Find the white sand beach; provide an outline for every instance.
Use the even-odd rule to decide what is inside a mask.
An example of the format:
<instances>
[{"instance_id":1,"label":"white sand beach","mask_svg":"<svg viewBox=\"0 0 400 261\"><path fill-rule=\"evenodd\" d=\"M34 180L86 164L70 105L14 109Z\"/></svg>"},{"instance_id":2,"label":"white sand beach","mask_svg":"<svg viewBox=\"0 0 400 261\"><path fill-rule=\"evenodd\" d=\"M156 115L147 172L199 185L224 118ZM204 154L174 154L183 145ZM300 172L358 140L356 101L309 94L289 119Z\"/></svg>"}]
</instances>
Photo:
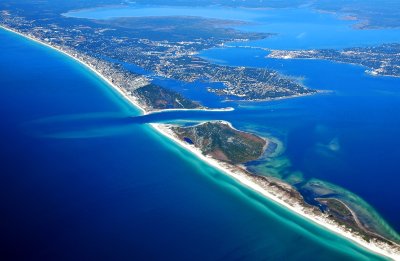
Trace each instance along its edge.
<instances>
[{"instance_id":1,"label":"white sand beach","mask_svg":"<svg viewBox=\"0 0 400 261\"><path fill-rule=\"evenodd\" d=\"M400 260L400 245L390 246L386 244L374 241L368 242L353 233L347 229L337 224L333 221L322 215L315 215L306 210L299 203L298 206L289 204L282 198L264 188L259 184L247 178L248 174L240 167L231 165L214 159L210 157L203 155L200 150L178 139L170 129L165 125L161 124L151 123L150 125L158 132L167 138L173 141L178 145L190 152L211 166L218 169L225 174L228 175L246 187L261 194L267 198L275 202L297 214L341 236L346 238L371 251L394 260ZM130 96L122 89L118 87L100 73L92 66L86 63L73 55L47 43L28 35L23 34L12 29L0 26L3 29L17 34L62 53L78 62L94 73L135 107L141 110L144 115L150 113L143 109L134 98ZM211 109L212 111L219 110L232 110L232 108L227 108L223 109ZM197 110L210 110L208 109L194 109Z\"/></svg>"}]
</instances>

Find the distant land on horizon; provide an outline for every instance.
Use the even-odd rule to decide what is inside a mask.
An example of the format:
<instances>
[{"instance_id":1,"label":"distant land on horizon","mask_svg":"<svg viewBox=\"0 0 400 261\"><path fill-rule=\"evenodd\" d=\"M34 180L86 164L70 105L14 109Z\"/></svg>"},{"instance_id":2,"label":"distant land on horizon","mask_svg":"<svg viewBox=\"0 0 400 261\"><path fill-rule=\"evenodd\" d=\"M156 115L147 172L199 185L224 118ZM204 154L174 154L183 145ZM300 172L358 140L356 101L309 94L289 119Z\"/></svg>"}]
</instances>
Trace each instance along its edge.
<instances>
[{"instance_id":1,"label":"distant land on horizon","mask_svg":"<svg viewBox=\"0 0 400 261\"><path fill-rule=\"evenodd\" d=\"M291 225L303 228L308 237L337 242L345 238L335 249L346 248L337 255L345 254L350 260L359 255L400 259L399 202L392 200L398 197L396 159L400 154L399 119L400 37L399 3L387 0L381 2L352 0L317 2L304 0L282 1L199 1L175 0L167 5L157 0L132 2L111 0L27 1L6 0L0 4L0 29L24 37L77 62L85 73L105 87L108 98L103 102L84 88L80 92L71 80L59 94L46 85L25 90L26 84L15 84L17 89L21 88L21 97L34 103L43 100L43 108L26 116L17 116L7 132L20 128L12 139L27 139L27 153L21 156L22 162L41 144L69 151L69 141L78 146L77 153L84 152L79 146L93 139L93 146L109 141L107 137L131 140L127 130L143 135L158 136L159 143L148 146L139 140L121 147L131 153L129 159L121 158L121 165L102 160L95 163L99 169L92 173L103 173L102 169L119 169L121 175L134 175L136 179L149 163L157 166L145 182L157 184L161 190L169 190L169 181L161 186L157 175L165 175L181 164L204 166L195 171L185 171L186 175L203 172L229 187L243 192L246 208L256 202L261 206L276 204L281 210L268 211L268 216L276 218L278 212L285 211L302 218ZM166 143L189 159L171 167L156 154ZM45 70L32 67L32 75L63 77L59 67ZM12 179L16 191L21 191L21 200L26 198L16 171L8 173L4 179ZM65 105L50 102L52 95L60 95L71 88L71 93L65 95ZM160 206L173 215L184 216L185 210L166 205ZM4 73L4 95L17 95L6 87L15 85ZM247 246L229 254L230 258L249 255ZM18 115L20 111L7 102L2 110ZM141 199L134 206L152 206L152 199ZM213 215L205 215L196 220L204 225ZM39 167L50 163L44 158L36 161ZM76 178L84 172L78 165L83 163L76 163ZM45 189L43 193L58 198L58 193ZM312 257L307 249L305 256L294 256L293 260ZM13 212L8 213L5 224L13 219ZM155 155L138 162L134 159L154 154ZM28 219L22 218L18 221L29 227ZM0 59L9 64L9 57L5 54ZM13 193L5 190L5 196L11 200ZM243 241L232 238L234 244L243 245ZM274 256L260 253L257 257L268 258ZM77 108L68 104L77 98ZM111 188L110 193L121 193L117 188ZM140 182L127 189L131 193ZM115 104L107 107L111 96ZM144 209L138 220L147 216ZM264 226L261 221L250 226ZM294 230L282 236L292 238L291 234ZM18 256L10 249L9 256ZM233 222L243 222L242 216ZM57 112L58 106L67 108ZM92 112L91 94L94 98Z\"/></svg>"}]
</instances>

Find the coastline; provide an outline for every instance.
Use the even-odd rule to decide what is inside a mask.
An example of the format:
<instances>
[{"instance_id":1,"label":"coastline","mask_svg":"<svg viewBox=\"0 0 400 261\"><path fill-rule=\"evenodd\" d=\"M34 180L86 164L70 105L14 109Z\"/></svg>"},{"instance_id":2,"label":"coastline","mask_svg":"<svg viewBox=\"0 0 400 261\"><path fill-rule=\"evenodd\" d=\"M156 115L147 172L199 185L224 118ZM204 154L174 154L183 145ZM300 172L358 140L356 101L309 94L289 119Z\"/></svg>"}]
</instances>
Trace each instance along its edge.
<instances>
[{"instance_id":1,"label":"coastline","mask_svg":"<svg viewBox=\"0 0 400 261\"><path fill-rule=\"evenodd\" d=\"M180 140L176 137L172 131L168 129L165 124L153 123L149 123L153 128L163 135L168 138L181 147L189 151L197 157L205 162L209 165L223 172L231 177L236 181L248 188L275 202L296 214L321 226L324 228L350 240L367 249L373 252L395 260L400 260L400 253L393 253L388 250L381 247L376 244L370 243L367 242L360 237L355 235L343 228L339 226L333 221L323 217L314 215L305 211L301 205L293 206L289 204L282 199L263 188L261 185L246 178L245 171L239 167L231 165L204 155L202 153L199 149Z\"/></svg>"},{"instance_id":2,"label":"coastline","mask_svg":"<svg viewBox=\"0 0 400 261\"><path fill-rule=\"evenodd\" d=\"M240 102L246 103L244 102L253 103L257 103L268 102L284 100L291 99L300 98L317 95L320 94L331 93L334 91L326 90L315 90L315 92L313 93L299 94L282 97L265 99L261 99L245 100L225 100L231 102L233 101Z\"/></svg>"},{"instance_id":3,"label":"coastline","mask_svg":"<svg viewBox=\"0 0 400 261\"><path fill-rule=\"evenodd\" d=\"M398 75L388 74L384 74L375 71L379 69L374 69L359 63L347 62L336 60L324 58L311 57L301 58L294 57L288 56L271 56L271 53L264 56L266 59L287 60L322 60L332 62L332 63L347 64L360 67L364 69L364 73L367 75L375 77L387 77L400 78L400 76ZM264 47L250 46L243 45L243 46L237 45L239 46L227 45L222 45L221 48L235 48L256 49L261 50L269 52L277 51L281 51L282 50L278 50ZM292 98L297 96L289 96L286 98ZM305 95L299 95L300 97L303 96L307 96L307 94ZM288 51L292 51L294 50L290 50ZM283 99L286 97L282 97ZM365 29L360 29L363 30ZM309 94L312 95L314 94ZM282 98L277 98L280 99Z\"/></svg>"},{"instance_id":4,"label":"coastline","mask_svg":"<svg viewBox=\"0 0 400 261\"><path fill-rule=\"evenodd\" d=\"M84 66L104 81L116 91L121 95L136 108L140 110L144 116L145 115L155 113L173 111L208 111L215 112L234 111L234 107L218 108L208 108L186 109L173 109L151 110L146 110L136 101L130 96L122 89L118 87L105 77L92 66L71 54L59 48L53 46L40 40L35 38L28 35L23 34L10 28L0 25L0 28L5 30L19 35L23 37L50 48L63 54L71 58L79 63Z\"/></svg>"},{"instance_id":5,"label":"coastline","mask_svg":"<svg viewBox=\"0 0 400 261\"><path fill-rule=\"evenodd\" d=\"M174 135L165 125L156 123L150 123L150 126L155 130L181 147L189 151L209 165L218 169L240 183L244 186L253 190L304 218L313 222L339 235L348 239L373 252L396 260L400 260L400 252L396 249L389 249L376 243L369 243L344 228L339 226L331 220L322 216L318 216L311 213L307 213L300 204L292 206L277 196L263 188L261 185L247 178L245 172L238 167L230 165L203 155L200 150L183 142L175 137ZM59 48L53 46L47 43L9 28L0 25L0 28L19 35L23 37L36 42L66 55L83 65L88 69L95 74L116 91L127 101L131 103L134 107L139 109L144 115L149 113L143 108L131 97L123 90L115 85L100 73L92 66ZM200 111L209 109L194 109ZM227 109L216 109L225 111ZM171 109L174 110L183 110L181 109ZM185 110L193 110L191 109L182 109Z\"/></svg>"},{"instance_id":6,"label":"coastline","mask_svg":"<svg viewBox=\"0 0 400 261\"><path fill-rule=\"evenodd\" d=\"M38 39L35 38L28 35L23 34L17 31L7 27L0 25L0 28L12 33L18 34L18 35L50 48L65 55L74 60L80 64L84 66L104 81L128 101L136 108L140 110L143 114L147 113L143 108L126 93L115 85L109 80L101 74L94 68L85 62L70 54L61 49L55 47Z\"/></svg>"},{"instance_id":7,"label":"coastline","mask_svg":"<svg viewBox=\"0 0 400 261\"><path fill-rule=\"evenodd\" d=\"M267 59L288 60L317 60L326 61L334 63L345 64L351 65L363 68L365 74L374 77L387 77L400 78L400 76L396 75L387 74L383 74L376 72L376 69L373 69L364 65L357 63L345 62L337 60L321 58L312 57L302 58L293 57L281 56L270 56L270 54L269 54L264 57Z\"/></svg>"}]
</instances>

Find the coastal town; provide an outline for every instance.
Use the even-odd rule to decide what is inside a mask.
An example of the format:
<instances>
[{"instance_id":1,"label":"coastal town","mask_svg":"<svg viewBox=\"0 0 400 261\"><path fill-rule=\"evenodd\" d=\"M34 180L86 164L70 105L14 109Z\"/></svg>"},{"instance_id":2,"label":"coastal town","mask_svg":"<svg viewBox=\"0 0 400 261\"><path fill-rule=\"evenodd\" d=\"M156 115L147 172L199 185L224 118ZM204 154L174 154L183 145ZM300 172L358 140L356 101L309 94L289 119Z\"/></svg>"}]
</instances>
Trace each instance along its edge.
<instances>
[{"instance_id":1,"label":"coastal town","mask_svg":"<svg viewBox=\"0 0 400 261\"><path fill-rule=\"evenodd\" d=\"M7 11L1 11L0 20L2 24L41 40L45 42L76 53L93 57L99 60L120 64L126 63L134 65L150 72L155 76L187 82L222 83L224 88L209 87L207 90L227 99L257 101L314 94L318 92L308 88L294 79L270 69L235 67L214 64L196 56L199 51L224 44L233 41L245 41L265 38L272 35L263 33L245 33L230 29L217 28L210 28L212 33L205 31L197 38L187 35L187 30L180 34L174 30L173 36L166 35L161 40L159 34L153 35L159 30L156 22L149 32L148 28L151 24L144 29L135 27L135 21L124 20L124 27L119 27L122 22L117 19L102 21L86 20L62 17L58 19L37 19L32 21ZM210 27L205 20L195 20L187 26L193 26L191 32L203 24ZM138 73L130 69L129 72ZM128 72L124 72L125 77Z\"/></svg>"},{"instance_id":2,"label":"coastal town","mask_svg":"<svg viewBox=\"0 0 400 261\"><path fill-rule=\"evenodd\" d=\"M180 93L153 83L152 75L189 83L200 81L207 83L223 83L223 88L208 87L207 91L230 100L243 101L262 101L316 94L318 90L312 90L290 77L270 69L226 66L211 63L197 56L198 52L204 49L218 46L230 41L246 41L270 37L270 34L252 33L243 33L238 31L221 29L212 37L206 37L206 32L200 37L194 39L185 34L163 39L148 32L148 28L133 32L135 22L128 19L96 22L65 17L30 20L6 10L0 13L0 24L5 28L56 49L72 57L86 66L102 77L126 98L147 113L158 110L173 109L207 109L200 104L185 97ZM256 175L247 171L241 164L257 159L262 156L268 143L264 138L234 129L228 122L206 122L195 126L185 127L160 124L151 124L155 129L206 160L211 165L216 165L229 175L255 190L309 219L380 253L396 256L400 254L400 248L397 243L365 228L358 220L356 214L341 201L326 199L319 201L326 207L325 211L306 202L300 192L288 184L270 177ZM289 59L300 58L325 59L360 64L371 68L371 74L388 75L399 75L399 56L391 57L390 50L399 46L391 45L372 50L374 54L367 62L363 58L366 53L371 53L372 49L355 49L338 52L329 50L325 51L272 51L268 57ZM124 64L131 64L151 73L146 74L126 68ZM156 31L157 24L151 29ZM193 24L200 22L196 19Z\"/></svg>"},{"instance_id":3,"label":"coastal town","mask_svg":"<svg viewBox=\"0 0 400 261\"><path fill-rule=\"evenodd\" d=\"M348 48L341 50L328 49L320 50L272 50L267 56L267 58L288 59L316 59L327 60L344 63L360 65L367 68L366 73L375 76L383 76L400 77L400 44L392 43L394 44L386 44L378 46L366 47Z\"/></svg>"}]
</instances>

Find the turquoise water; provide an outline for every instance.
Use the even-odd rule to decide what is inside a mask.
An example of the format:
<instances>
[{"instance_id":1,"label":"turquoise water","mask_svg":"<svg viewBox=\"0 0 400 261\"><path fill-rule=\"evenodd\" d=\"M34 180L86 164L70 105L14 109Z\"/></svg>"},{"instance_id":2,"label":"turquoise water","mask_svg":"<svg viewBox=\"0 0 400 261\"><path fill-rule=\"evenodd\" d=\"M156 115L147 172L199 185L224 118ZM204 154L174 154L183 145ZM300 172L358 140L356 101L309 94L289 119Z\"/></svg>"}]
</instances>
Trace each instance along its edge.
<instances>
[{"instance_id":1,"label":"turquoise water","mask_svg":"<svg viewBox=\"0 0 400 261\"><path fill-rule=\"evenodd\" d=\"M379 260L379 258L348 241L306 221L239 185L156 133L147 125L131 119L131 115L139 115L138 111L126 103L103 82L78 63L52 50L7 32L0 30L0 75L0 110L2 117L0 148L2 163L0 167L1 223L1 255L3 260L111 260L142 259L175 260L266 259L289 260L307 259L332 260Z\"/></svg>"},{"instance_id":2,"label":"turquoise water","mask_svg":"<svg viewBox=\"0 0 400 261\"><path fill-rule=\"evenodd\" d=\"M90 9L67 13L66 16L97 19L109 19L119 17L174 16L190 15L204 17L248 21L248 25L237 27L242 30L274 33L278 35L263 40L237 43L228 43L229 48L220 48L202 51L200 56L214 63L225 65L272 68L297 79L311 88L331 91L331 93L309 97L274 102L258 103L230 103L207 92L204 84L197 82L189 84L171 80L156 78L156 83L181 92L189 98L197 100L208 106L217 107L231 106L237 108L235 112L220 114L194 113L169 113L137 119L138 122L156 121L173 121L177 119L223 119L232 122L236 127L273 138L279 145L280 152L248 165L252 170L263 175L274 175L295 185L312 204L313 192L308 190L310 181L316 180L330 188L326 195L333 195L344 200L360 213L368 212L369 217L362 217L363 221L382 233L393 238L400 239L396 231L400 231L400 202L393 200L400 197L397 187L400 181L397 161L400 154L400 139L398 135L400 131L400 82L399 78L381 77L374 77L364 74L365 67L314 60L291 60L265 59L268 52L262 49L289 49L340 48L396 42L400 42L400 29L360 30L353 28L357 21L341 20L339 16L332 14L320 13L307 8L287 9L249 9L214 7L198 8L132 5L127 7L109 7ZM254 47L258 48L244 48L239 46Z\"/></svg>"},{"instance_id":3,"label":"turquoise water","mask_svg":"<svg viewBox=\"0 0 400 261\"><path fill-rule=\"evenodd\" d=\"M377 209L394 228L400 230L399 214L400 204L394 199L399 197L397 186L399 181L397 159L399 154L400 108L400 79L387 77L372 77L365 74L362 67L322 61L286 60L264 59L267 52L256 50L240 49L217 49L206 51L202 55L231 65L254 66L263 68L267 66L304 79L305 83L312 88L330 90L334 93L270 103L242 104L236 112L237 116L242 110L245 116L229 119L236 124L277 138L283 142L284 152L279 156L259 163L259 172L276 172L279 177L290 179L292 174L301 175L301 181L316 178L336 184L359 195Z\"/></svg>"}]
</instances>

